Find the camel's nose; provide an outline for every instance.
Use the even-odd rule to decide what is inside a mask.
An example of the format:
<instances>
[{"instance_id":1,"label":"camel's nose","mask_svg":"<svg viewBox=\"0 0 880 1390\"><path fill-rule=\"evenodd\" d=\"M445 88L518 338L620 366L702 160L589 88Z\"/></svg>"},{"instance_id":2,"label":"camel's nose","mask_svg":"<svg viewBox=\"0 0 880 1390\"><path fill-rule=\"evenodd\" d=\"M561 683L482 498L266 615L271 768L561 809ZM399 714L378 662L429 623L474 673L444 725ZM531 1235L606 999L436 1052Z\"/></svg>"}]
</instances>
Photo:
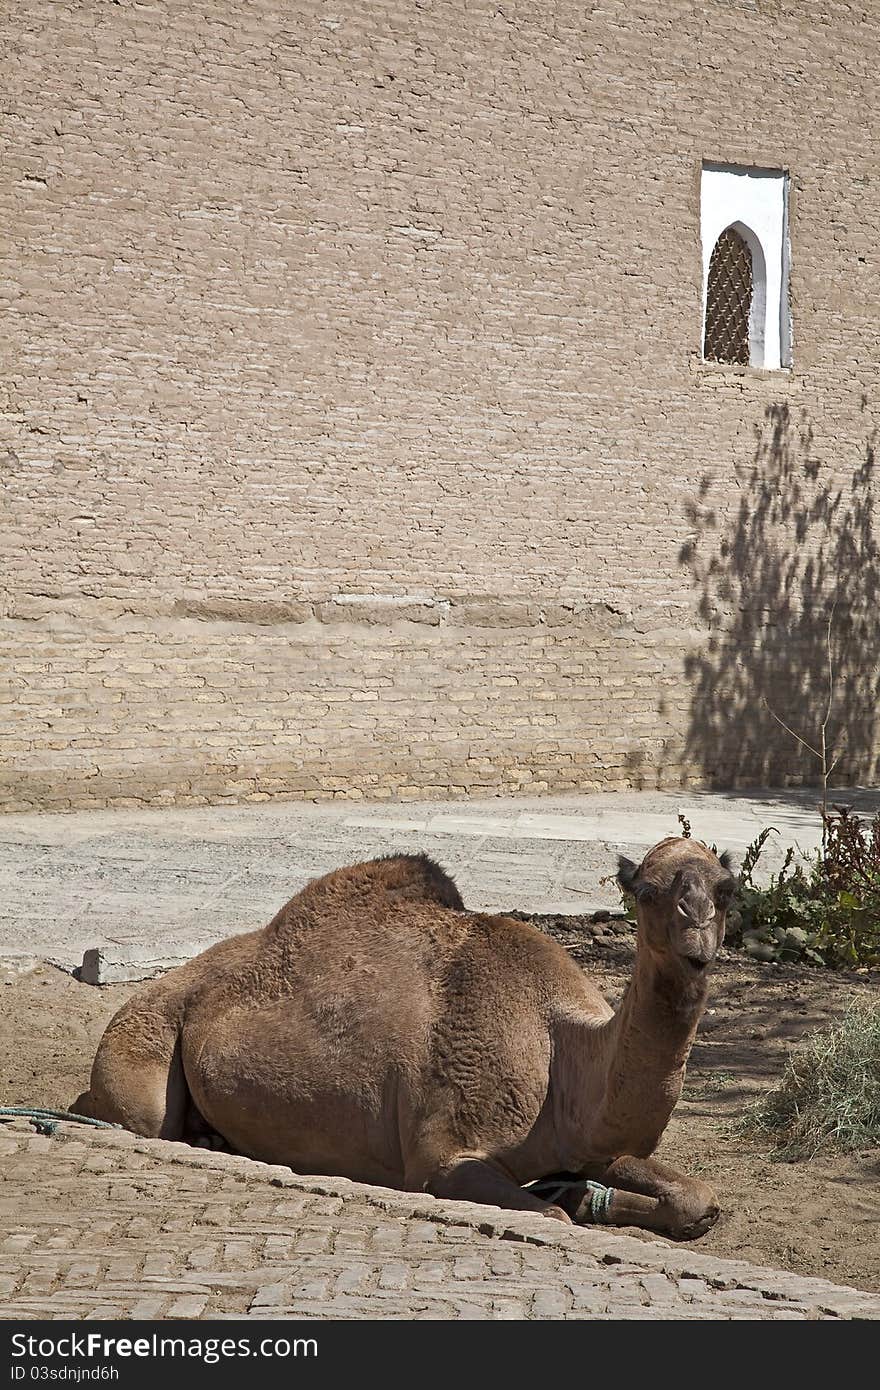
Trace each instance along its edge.
<instances>
[{"instance_id":1,"label":"camel's nose","mask_svg":"<svg viewBox=\"0 0 880 1390\"><path fill-rule=\"evenodd\" d=\"M715 914L714 902L700 882L683 876L674 894L676 919L681 927L702 930L713 921Z\"/></svg>"}]
</instances>

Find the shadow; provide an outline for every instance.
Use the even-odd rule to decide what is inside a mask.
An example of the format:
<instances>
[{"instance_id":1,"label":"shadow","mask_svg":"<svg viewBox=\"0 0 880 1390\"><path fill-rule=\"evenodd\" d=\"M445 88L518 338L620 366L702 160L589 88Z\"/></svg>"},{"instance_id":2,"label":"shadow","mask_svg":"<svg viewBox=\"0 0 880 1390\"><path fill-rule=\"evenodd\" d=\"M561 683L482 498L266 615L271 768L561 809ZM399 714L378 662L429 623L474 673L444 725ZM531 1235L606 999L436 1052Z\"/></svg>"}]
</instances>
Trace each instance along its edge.
<instances>
[{"instance_id":1,"label":"shadow","mask_svg":"<svg viewBox=\"0 0 880 1390\"><path fill-rule=\"evenodd\" d=\"M686 749L689 763L699 766L708 784L716 787L805 785L821 783L821 763L776 721L770 711L817 750L829 692L829 623L834 696L827 732L828 759L838 758L829 786L873 781L877 771L878 652L880 641L880 549L875 531L873 478L877 436L870 437L851 471L816 460L812 430L805 417L795 426L787 405L767 406L751 464L734 471L740 500L733 516L721 522L712 504L712 487L730 491L731 479L715 484L705 477L687 515L694 533L678 554L698 596L698 613L709 634L702 650L687 657L684 667L692 690Z\"/></svg>"}]
</instances>

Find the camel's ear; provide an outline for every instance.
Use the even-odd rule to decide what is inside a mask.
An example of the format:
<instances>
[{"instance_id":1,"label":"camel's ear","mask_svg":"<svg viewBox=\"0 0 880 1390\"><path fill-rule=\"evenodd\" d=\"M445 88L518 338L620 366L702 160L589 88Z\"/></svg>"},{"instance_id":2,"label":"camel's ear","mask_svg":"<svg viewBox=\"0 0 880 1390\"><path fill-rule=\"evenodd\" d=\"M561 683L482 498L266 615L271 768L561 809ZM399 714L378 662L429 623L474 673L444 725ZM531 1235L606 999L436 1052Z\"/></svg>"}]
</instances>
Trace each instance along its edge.
<instances>
[{"instance_id":1,"label":"camel's ear","mask_svg":"<svg viewBox=\"0 0 880 1390\"><path fill-rule=\"evenodd\" d=\"M635 881L638 871L638 865L631 860L621 855L618 859L618 866L617 879L620 886L624 891L633 892L635 885Z\"/></svg>"},{"instance_id":2,"label":"camel's ear","mask_svg":"<svg viewBox=\"0 0 880 1390\"><path fill-rule=\"evenodd\" d=\"M626 892L633 894L638 901L644 901L653 897L656 890L650 882L638 878L639 866L624 856L619 856L617 880L621 888Z\"/></svg>"},{"instance_id":3,"label":"camel's ear","mask_svg":"<svg viewBox=\"0 0 880 1390\"><path fill-rule=\"evenodd\" d=\"M719 862L724 869L733 874L735 873L734 863L730 851L725 851L719 855Z\"/></svg>"}]
</instances>

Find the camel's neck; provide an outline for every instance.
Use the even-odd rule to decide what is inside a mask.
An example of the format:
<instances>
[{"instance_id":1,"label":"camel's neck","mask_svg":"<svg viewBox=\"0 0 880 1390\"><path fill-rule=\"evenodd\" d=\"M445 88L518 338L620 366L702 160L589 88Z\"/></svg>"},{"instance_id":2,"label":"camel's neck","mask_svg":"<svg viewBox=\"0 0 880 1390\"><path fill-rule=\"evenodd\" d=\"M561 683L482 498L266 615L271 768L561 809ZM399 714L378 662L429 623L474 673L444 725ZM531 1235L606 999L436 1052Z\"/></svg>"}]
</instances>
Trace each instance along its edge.
<instances>
[{"instance_id":1,"label":"camel's neck","mask_svg":"<svg viewBox=\"0 0 880 1390\"><path fill-rule=\"evenodd\" d=\"M585 1094L584 1131L597 1156L614 1157L624 1153L645 1157L655 1150L681 1092L685 1067L706 1002L707 982L702 978L684 983L671 967L658 963L646 946L640 946L631 980L616 1014L584 1040L592 1056L591 1072L605 1079L601 1093Z\"/></svg>"}]
</instances>

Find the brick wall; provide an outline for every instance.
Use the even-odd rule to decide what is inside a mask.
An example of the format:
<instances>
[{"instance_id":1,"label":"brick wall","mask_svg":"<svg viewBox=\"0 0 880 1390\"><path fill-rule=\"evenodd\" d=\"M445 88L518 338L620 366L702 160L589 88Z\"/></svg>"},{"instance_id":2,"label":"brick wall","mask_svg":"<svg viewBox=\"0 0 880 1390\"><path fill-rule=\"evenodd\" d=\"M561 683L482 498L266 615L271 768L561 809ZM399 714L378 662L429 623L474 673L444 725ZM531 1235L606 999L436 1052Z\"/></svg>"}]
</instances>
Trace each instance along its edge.
<instances>
[{"instance_id":1,"label":"brick wall","mask_svg":"<svg viewBox=\"0 0 880 1390\"><path fill-rule=\"evenodd\" d=\"M877 573L871 464L880 420L880 185L875 177L880 19L859 6L800 3L407 3L220 1L22 4L0 19L10 54L0 168L5 340L2 379L2 796L6 807L308 795L424 795L494 789L815 780L816 766L770 718L761 699L807 734L822 703L828 594L836 588L837 719L849 736L839 776L868 780L876 770ZM702 158L790 168L794 370L776 374L700 364L699 168Z\"/></svg>"}]
</instances>

